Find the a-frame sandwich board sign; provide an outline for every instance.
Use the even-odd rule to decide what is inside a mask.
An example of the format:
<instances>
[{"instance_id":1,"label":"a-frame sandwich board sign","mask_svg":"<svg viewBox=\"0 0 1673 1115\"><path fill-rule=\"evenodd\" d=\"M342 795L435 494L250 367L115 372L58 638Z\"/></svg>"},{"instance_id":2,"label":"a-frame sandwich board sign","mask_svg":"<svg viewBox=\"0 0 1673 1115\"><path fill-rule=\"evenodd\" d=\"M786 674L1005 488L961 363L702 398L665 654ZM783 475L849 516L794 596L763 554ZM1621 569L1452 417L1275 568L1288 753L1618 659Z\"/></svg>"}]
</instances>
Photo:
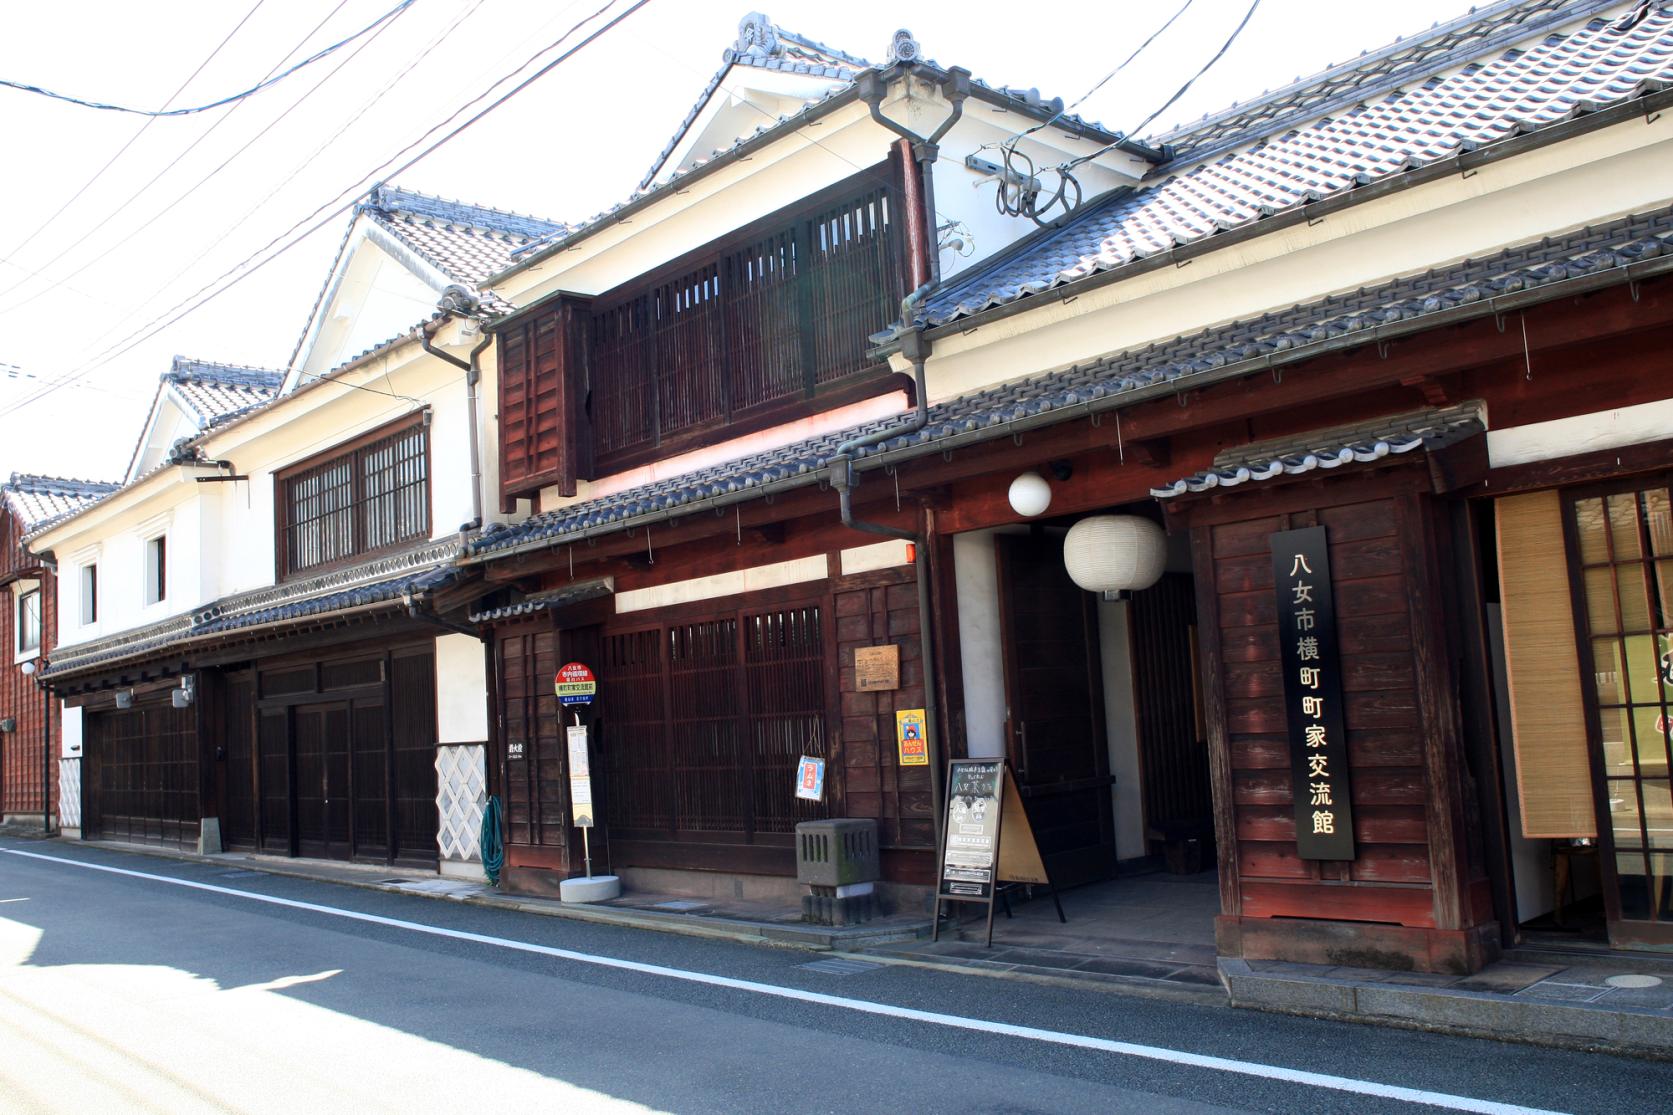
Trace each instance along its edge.
<instances>
[{"instance_id":1,"label":"a-frame sandwich board sign","mask_svg":"<svg viewBox=\"0 0 1673 1115\"><path fill-rule=\"evenodd\" d=\"M937 875L932 940L938 938L943 903L986 904L986 942L991 947L994 909L1000 883L1013 882L1051 885L1025 810L1005 761L998 759L956 759L949 762L946 797L947 809L937 860Z\"/></svg>"}]
</instances>

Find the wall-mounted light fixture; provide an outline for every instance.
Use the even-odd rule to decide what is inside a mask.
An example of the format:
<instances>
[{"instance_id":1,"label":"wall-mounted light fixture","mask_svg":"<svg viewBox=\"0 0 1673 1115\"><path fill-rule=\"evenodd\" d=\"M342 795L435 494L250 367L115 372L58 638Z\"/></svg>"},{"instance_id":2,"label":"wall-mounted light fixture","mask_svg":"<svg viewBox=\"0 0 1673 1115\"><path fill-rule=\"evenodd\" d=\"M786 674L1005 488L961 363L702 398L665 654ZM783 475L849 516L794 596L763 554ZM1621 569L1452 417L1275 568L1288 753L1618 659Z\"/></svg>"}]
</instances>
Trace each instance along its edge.
<instances>
[{"instance_id":1,"label":"wall-mounted light fixture","mask_svg":"<svg viewBox=\"0 0 1673 1115\"><path fill-rule=\"evenodd\" d=\"M1038 472L1028 471L1019 475L1012 481L1008 491L1008 499L1013 510L1019 515L1030 518L1043 514L1050 506L1052 495L1051 486Z\"/></svg>"},{"instance_id":2,"label":"wall-mounted light fixture","mask_svg":"<svg viewBox=\"0 0 1673 1115\"><path fill-rule=\"evenodd\" d=\"M186 708L192 705L195 695L195 675L182 675L180 679L181 686L171 691L172 708Z\"/></svg>"},{"instance_id":3,"label":"wall-mounted light fixture","mask_svg":"<svg viewBox=\"0 0 1673 1115\"><path fill-rule=\"evenodd\" d=\"M131 689L120 689L115 691L114 697L116 708L121 709L128 709L132 707L133 701L133 693Z\"/></svg>"},{"instance_id":4,"label":"wall-mounted light fixture","mask_svg":"<svg viewBox=\"0 0 1673 1115\"><path fill-rule=\"evenodd\" d=\"M16 731L17 722L15 718L7 717L0 720L0 733L10 734Z\"/></svg>"}]
</instances>

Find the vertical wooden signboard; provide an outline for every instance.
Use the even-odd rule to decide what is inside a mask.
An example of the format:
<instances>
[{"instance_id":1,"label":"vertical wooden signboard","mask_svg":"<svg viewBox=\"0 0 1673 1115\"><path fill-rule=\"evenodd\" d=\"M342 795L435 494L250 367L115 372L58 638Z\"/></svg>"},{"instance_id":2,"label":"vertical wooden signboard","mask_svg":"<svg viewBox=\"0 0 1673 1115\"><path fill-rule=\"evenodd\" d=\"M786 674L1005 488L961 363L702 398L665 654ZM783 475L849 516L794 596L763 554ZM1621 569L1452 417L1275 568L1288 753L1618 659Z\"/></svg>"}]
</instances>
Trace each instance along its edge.
<instances>
[{"instance_id":1,"label":"vertical wooden signboard","mask_svg":"<svg viewBox=\"0 0 1673 1115\"><path fill-rule=\"evenodd\" d=\"M1004 762L998 759L954 759L949 764L946 801L947 809L938 864L937 886L932 939L938 939L942 903L986 904L986 940L991 945L995 902L1000 882L1018 882L1051 885L1024 809Z\"/></svg>"},{"instance_id":2,"label":"vertical wooden signboard","mask_svg":"<svg viewBox=\"0 0 1673 1115\"><path fill-rule=\"evenodd\" d=\"M1274 533L1271 538L1280 648L1292 773L1298 856L1313 860L1353 860L1355 853L1340 668L1326 532L1323 526Z\"/></svg>"}]
</instances>

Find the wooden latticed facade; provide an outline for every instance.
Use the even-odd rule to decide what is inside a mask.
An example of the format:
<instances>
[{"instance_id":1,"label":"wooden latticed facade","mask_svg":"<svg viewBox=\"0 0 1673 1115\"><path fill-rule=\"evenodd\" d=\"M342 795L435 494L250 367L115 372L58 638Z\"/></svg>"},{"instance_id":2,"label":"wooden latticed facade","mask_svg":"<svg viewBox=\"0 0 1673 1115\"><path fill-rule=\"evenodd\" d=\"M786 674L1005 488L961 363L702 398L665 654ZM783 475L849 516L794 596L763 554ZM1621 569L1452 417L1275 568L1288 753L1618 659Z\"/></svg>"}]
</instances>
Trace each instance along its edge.
<instances>
[{"instance_id":1,"label":"wooden latticed facade","mask_svg":"<svg viewBox=\"0 0 1673 1115\"><path fill-rule=\"evenodd\" d=\"M891 388L888 370L868 356L869 336L894 321L907 288L908 247L901 160L894 157L598 297L556 296L498 326L502 500L526 497L552 484L564 495L574 494L574 483Z\"/></svg>"}]
</instances>

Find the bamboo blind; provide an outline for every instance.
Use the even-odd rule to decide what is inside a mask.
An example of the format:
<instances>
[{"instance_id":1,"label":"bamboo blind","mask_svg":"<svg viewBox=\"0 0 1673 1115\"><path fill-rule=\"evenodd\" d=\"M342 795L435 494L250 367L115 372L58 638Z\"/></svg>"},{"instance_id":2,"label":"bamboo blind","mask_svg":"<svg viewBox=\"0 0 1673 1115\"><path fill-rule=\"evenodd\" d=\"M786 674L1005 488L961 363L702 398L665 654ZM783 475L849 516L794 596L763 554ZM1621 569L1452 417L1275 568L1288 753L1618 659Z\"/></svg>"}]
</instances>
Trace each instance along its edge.
<instances>
[{"instance_id":1,"label":"bamboo blind","mask_svg":"<svg viewBox=\"0 0 1673 1115\"><path fill-rule=\"evenodd\" d=\"M1595 837L1597 832L1588 751L1588 741L1559 494L1552 490L1499 498L1496 502L1499 566L1510 702L1523 833L1530 838Z\"/></svg>"}]
</instances>

